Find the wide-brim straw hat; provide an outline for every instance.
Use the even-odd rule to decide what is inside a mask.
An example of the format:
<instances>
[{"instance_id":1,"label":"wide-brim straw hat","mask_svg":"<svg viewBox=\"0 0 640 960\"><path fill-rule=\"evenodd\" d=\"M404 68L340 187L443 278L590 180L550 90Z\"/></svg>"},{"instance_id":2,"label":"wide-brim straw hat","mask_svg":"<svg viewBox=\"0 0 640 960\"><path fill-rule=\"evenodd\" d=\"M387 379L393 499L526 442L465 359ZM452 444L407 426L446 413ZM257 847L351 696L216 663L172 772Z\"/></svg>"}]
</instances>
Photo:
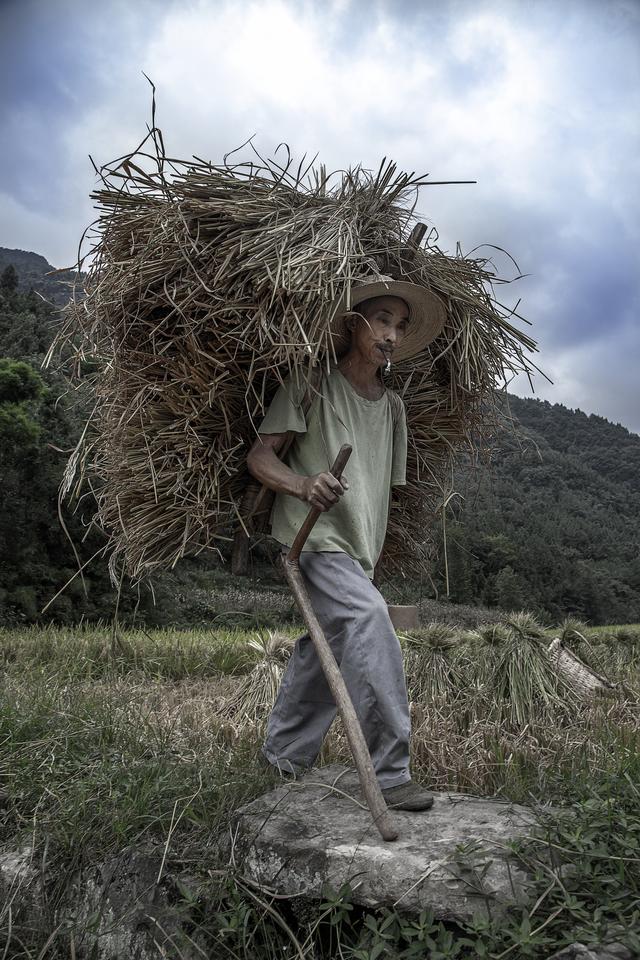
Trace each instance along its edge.
<instances>
[{"instance_id":1,"label":"wide-brim straw hat","mask_svg":"<svg viewBox=\"0 0 640 960\"><path fill-rule=\"evenodd\" d=\"M394 350L392 359L394 363L405 361L418 354L439 335L443 328L446 318L446 309L443 300L424 286L378 274L373 280L359 281L350 287L350 298L347 292L331 305L335 311L331 326L334 348L338 356L348 349L350 342L350 333L346 325L346 315L351 312L357 312L357 306L364 301L374 297L385 296L395 296L404 300L409 308L409 323L406 333L401 342ZM350 299L350 306L346 305Z\"/></svg>"}]
</instances>

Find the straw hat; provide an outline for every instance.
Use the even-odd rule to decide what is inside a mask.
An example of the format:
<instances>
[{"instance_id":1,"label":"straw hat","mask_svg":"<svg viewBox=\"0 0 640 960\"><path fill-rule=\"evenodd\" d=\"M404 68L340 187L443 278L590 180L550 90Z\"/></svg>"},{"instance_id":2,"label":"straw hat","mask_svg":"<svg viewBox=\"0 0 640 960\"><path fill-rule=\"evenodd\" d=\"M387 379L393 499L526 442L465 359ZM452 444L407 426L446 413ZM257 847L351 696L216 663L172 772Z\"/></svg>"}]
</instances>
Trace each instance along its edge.
<instances>
[{"instance_id":1,"label":"straw hat","mask_svg":"<svg viewBox=\"0 0 640 960\"><path fill-rule=\"evenodd\" d=\"M334 346L337 355L345 351L350 344L350 333L346 325L346 314L357 309L358 304L373 297L386 296L395 296L404 300L409 308L409 323L406 334L393 353L393 359L395 363L404 361L418 354L433 340L438 336L444 325L446 317L446 309L443 301L435 294L423 286L406 281L398 281L388 276L377 275L373 280L360 281L351 286L351 307L347 308L347 293L333 303L335 313L331 324Z\"/></svg>"}]
</instances>

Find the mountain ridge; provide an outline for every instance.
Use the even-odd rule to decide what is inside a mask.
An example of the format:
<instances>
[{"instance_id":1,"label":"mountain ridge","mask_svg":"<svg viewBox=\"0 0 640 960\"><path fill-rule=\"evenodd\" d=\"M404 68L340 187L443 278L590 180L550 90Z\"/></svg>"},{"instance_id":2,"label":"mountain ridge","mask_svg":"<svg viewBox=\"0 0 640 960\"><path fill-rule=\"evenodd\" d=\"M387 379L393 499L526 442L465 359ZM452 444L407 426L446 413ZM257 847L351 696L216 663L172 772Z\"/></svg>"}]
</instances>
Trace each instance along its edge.
<instances>
[{"instance_id":1,"label":"mountain ridge","mask_svg":"<svg viewBox=\"0 0 640 960\"><path fill-rule=\"evenodd\" d=\"M18 290L26 294L32 289L60 308L70 299L70 290L69 285L78 274L73 270L63 269L54 276L46 276L59 269L52 266L43 255L17 248L10 248L0 247L0 273L7 267L12 264L18 273Z\"/></svg>"}]
</instances>

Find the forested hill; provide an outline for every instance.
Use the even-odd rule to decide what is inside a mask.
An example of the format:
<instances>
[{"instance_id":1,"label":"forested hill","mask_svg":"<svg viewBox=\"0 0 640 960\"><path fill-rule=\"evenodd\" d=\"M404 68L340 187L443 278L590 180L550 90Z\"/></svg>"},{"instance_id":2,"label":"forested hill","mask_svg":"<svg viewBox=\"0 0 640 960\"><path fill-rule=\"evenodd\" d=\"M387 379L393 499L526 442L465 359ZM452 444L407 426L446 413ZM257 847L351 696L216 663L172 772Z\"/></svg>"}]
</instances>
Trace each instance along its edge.
<instances>
[{"instance_id":1,"label":"forested hill","mask_svg":"<svg viewBox=\"0 0 640 960\"><path fill-rule=\"evenodd\" d=\"M18 290L23 293L27 293L32 289L54 304L62 305L68 301L70 296L69 288L66 284L71 281L75 275L74 271L65 271L53 276L46 276L54 269L43 256L29 251L0 247L0 274L8 266L13 265L18 275Z\"/></svg>"},{"instance_id":2,"label":"forested hill","mask_svg":"<svg viewBox=\"0 0 640 960\"><path fill-rule=\"evenodd\" d=\"M602 477L617 483L629 484L631 490L640 493L640 436L619 424L614 424L604 418L594 414L588 415L579 410L571 410L564 406L534 399L523 399L510 395L510 410L527 430L543 437L549 448L564 454L575 455Z\"/></svg>"},{"instance_id":3,"label":"forested hill","mask_svg":"<svg viewBox=\"0 0 640 960\"><path fill-rule=\"evenodd\" d=\"M527 606L556 618L571 611L596 622L637 622L640 618L640 437L601 417L538 400L508 396L508 407L518 426L517 433L504 432L497 443L490 468L458 472L457 489L465 496L464 506L449 531L450 594L458 601L481 600L490 605L518 608Z\"/></svg>"},{"instance_id":4,"label":"forested hill","mask_svg":"<svg viewBox=\"0 0 640 960\"><path fill-rule=\"evenodd\" d=\"M605 419L538 400L508 396L509 408L518 425L517 433L506 430L496 443L490 467L458 469L455 488L464 498L447 523L449 591L453 601L531 610L556 621L571 612L598 624L640 622L640 437ZM0 619L37 619L38 611L78 568L57 516L57 490L67 457L81 431L83 412L65 393L64 382L52 371L39 367L54 334L57 311L29 290L38 290L55 303L66 299L68 288L44 274L53 268L37 254L0 248ZM47 617L62 618L110 616L113 598L103 563L84 572L91 588L88 602L78 581L48 610ZM441 597L447 591L442 556L432 572ZM103 541L93 533L81 547L82 559L87 560ZM76 544L86 532L74 517L67 520ZM82 514L90 516L93 509L85 500Z\"/></svg>"}]
</instances>

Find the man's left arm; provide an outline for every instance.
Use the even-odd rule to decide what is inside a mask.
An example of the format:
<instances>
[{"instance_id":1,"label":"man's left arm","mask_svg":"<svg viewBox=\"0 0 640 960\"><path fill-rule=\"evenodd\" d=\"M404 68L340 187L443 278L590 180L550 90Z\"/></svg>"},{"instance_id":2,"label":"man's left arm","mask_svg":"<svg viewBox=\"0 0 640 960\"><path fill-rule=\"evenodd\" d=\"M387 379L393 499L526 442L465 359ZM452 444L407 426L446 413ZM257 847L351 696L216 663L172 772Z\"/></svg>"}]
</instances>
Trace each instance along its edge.
<instances>
[{"instance_id":1,"label":"man's left arm","mask_svg":"<svg viewBox=\"0 0 640 960\"><path fill-rule=\"evenodd\" d=\"M398 395L394 394L397 410L394 425L392 450L391 452L392 460L390 484L390 496L389 503L390 507L394 487L406 486L407 442L407 425L404 404ZM383 561L389 545L389 516L387 522L387 531L381 552L375 567L373 580L374 584L378 584Z\"/></svg>"},{"instance_id":2,"label":"man's left arm","mask_svg":"<svg viewBox=\"0 0 640 960\"><path fill-rule=\"evenodd\" d=\"M406 485L406 473L408 440L406 414L404 404L400 397L395 393L395 401L397 405L397 411L394 424L392 450L392 462L390 483L391 487Z\"/></svg>"}]
</instances>

